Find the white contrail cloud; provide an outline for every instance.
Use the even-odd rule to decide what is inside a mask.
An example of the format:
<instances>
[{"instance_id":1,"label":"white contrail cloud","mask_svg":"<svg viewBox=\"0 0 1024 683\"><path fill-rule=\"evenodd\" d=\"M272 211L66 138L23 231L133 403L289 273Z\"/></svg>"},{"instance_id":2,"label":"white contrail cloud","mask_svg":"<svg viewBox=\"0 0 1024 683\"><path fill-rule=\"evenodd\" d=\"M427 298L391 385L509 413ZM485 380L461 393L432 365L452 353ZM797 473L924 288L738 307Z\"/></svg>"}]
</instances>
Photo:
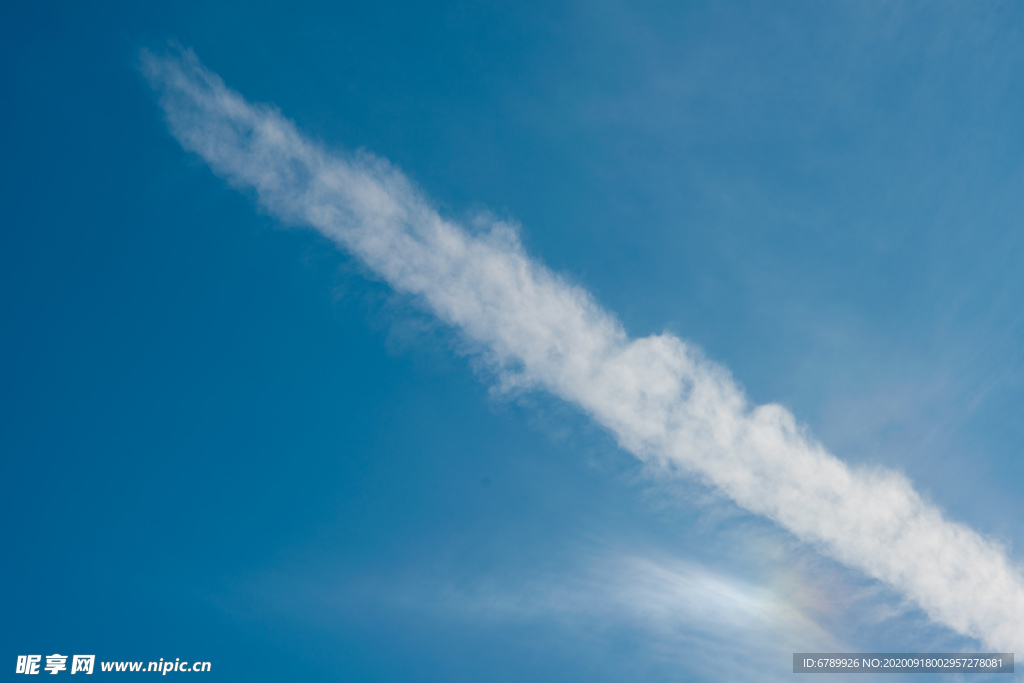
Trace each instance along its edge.
<instances>
[{"instance_id":1,"label":"white contrail cloud","mask_svg":"<svg viewBox=\"0 0 1024 683\"><path fill-rule=\"evenodd\" d=\"M254 191L261 207L284 222L312 227L358 258L400 292L408 293L474 343L504 382L546 390L580 408L613 433L622 447L646 463L703 480L747 510L766 516L822 552L895 588L923 609L934 620L1003 652L1024 644L1024 581L1003 547L962 524L945 519L940 510L922 499L905 477L888 469L851 467L828 452L779 404L752 406L725 368L704 358L696 348L667 333L631 340L619 322L589 295L526 254L512 225L498 221L471 231L443 217L417 188L387 161L368 154L342 155L306 138L274 106L250 103L202 65L191 51L172 46L163 52L141 51L141 69L158 96L172 135L236 188Z\"/></svg>"}]
</instances>

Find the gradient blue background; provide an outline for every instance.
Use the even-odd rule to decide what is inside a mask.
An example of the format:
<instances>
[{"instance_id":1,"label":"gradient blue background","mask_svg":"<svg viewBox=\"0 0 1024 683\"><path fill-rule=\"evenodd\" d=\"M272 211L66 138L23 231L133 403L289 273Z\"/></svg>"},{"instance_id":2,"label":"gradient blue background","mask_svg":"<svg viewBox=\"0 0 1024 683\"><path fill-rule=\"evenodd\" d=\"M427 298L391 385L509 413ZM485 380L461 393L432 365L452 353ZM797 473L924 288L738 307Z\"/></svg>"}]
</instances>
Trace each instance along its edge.
<instances>
[{"instance_id":1,"label":"gradient blue background","mask_svg":"<svg viewBox=\"0 0 1024 683\"><path fill-rule=\"evenodd\" d=\"M380 596L432 591L428 586L493 585L538 572L572 577L589 554L653 548L755 581L791 556L765 556L748 539L765 538L803 558L781 532L695 490L667 496L599 428L547 397L495 398L450 334L313 233L282 228L177 147L135 66L139 47L177 39L250 100L271 102L328 147L369 149L399 165L450 217L484 209L519 220L529 252L590 290L635 336L671 330L730 368L755 402L783 402L840 458L901 469L949 515L1007 543L1019 561L1024 513L1024 314L1024 125L1024 8L1012 3L389 3L6 3L0 13L0 292L0 439L4 562L0 565L2 667L24 653L96 653L100 659L192 658L213 661L211 680L715 680L709 672L651 655L642 632L612 622L598 639L551 619L474 621L437 610L447 594L429 594L423 608ZM870 625L839 609L830 628L866 649L911 650L924 620L910 613Z\"/></svg>"}]
</instances>

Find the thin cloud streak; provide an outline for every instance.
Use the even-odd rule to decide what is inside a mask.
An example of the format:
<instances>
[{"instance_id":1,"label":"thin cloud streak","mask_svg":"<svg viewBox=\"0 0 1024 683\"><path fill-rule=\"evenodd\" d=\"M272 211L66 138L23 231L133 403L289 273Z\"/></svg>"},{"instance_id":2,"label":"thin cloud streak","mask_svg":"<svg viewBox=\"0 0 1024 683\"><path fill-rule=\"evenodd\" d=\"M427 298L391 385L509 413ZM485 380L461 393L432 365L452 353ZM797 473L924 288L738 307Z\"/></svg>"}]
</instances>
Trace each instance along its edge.
<instances>
[{"instance_id":1,"label":"thin cloud streak","mask_svg":"<svg viewBox=\"0 0 1024 683\"><path fill-rule=\"evenodd\" d=\"M843 646L809 616L773 591L685 561L627 555L595 558L588 565L577 567L571 578L546 574L515 578L504 576L497 582L485 580L438 583L418 577L408 580L390 578L357 584L360 597L379 595L380 602L399 610L423 610L435 616L443 614L468 623L534 624L575 635L579 642L593 641L602 652L614 648L609 645L623 640L622 626L643 636L643 660L649 664L659 662L705 674L700 679L774 680L792 676L787 660L778 654L806 648L824 652L843 651ZM351 587L332 596L342 604L349 604ZM319 595L333 595L330 589L316 588ZM742 643L743 657L736 657L737 643Z\"/></svg>"},{"instance_id":2,"label":"thin cloud streak","mask_svg":"<svg viewBox=\"0 0 1024 683\"><path fill-rule=\"evenodd\" d=\"M934 620L997 649L1012 651L1024 638L1024 582L1001 546L963 525L945 519L939 509L924 501L903 475L884 469L852 468L824 450L783 406L771 404L752 407L726 369L704 358L697 349L668 334L630 340L619 322L585 292L527 256L512 225L498 221L472 232L440 216L428 199L388 162L368 154L340 156L307 139L272 106L251 104L203 67L190 51L173 48L162 54L142 50L141 69L158 95L173 136L237 188L255 191L260 205L285 222L312 227L362 260L398 291L413 295L442 320L462 331L508 386L542 388L578 406L611 431L625 450L662 471L698 477L751 512L764 515L837 560L891 585L919 605Z\"/></svg>"}]
</instances>

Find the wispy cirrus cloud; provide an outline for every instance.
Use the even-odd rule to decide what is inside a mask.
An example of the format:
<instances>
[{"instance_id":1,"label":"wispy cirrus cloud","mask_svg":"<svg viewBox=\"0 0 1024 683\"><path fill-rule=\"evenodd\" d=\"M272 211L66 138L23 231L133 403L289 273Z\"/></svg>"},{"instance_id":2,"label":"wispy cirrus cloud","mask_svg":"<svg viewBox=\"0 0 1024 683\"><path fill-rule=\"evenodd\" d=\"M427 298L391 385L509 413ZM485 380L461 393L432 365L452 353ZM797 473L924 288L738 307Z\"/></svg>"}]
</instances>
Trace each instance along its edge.
<instances>
[{"instance_id":1,"label":"wispy cirrus cloud","mask_svg":"<svg viewBox=\"0 0 1024 683\"><path fill-rule=\"evenodd\" d=\"M688 561L622 552L593 558L575 568L573 574L541 572L502 577L500 581L479 578L468 581L449 581L426 577L390 577L343 583L343 587L315 585L314 591L342 610L356 600L372 600L375 608L388 607L399 613L418 612L464 624L517 624L549 636L554 632L569 636L577 645L598 652L613 651L626 640L634 640L643 661L656 670L665 665L705 680L773 680L791 677L787 653L807 648L823 651L842 651L843 646L814 620L813 616L777 591Z\"/></svg>"},{"instance_id":2,"label":"wispy cirrus cloud","mask_svg":"<svg viewBox=\"0 0 1024 683\"><path fill-rule=\"evenodd\" d=\"M828 555L893 587L921 607L932 619L997 649L1011 650L1024 639L1024 581L1002 547L961 524L946 519L938 508L922 499L905 477L888 469L851 468L818 444L785 408L773 404L752 406L725 368L704 358L696 348L667 333L631 340L618 321L584 292L526 255L513 226L495 220L484 230L470 231L445 218L396 168L369 154L347 156L333 153L306 138L273 107L249 103L200 64L190 51L173 48L163 54L142 51L142 70L158 94L173 136L234 186L255 191L260 205L283 221L312 227L359 258L398 291L412 295L439 318L458 329L507 384L546 390L580 408L613 433L623 448L662 473L698 477L749 511L764 515Z\"/></svg>"}]
</instances>

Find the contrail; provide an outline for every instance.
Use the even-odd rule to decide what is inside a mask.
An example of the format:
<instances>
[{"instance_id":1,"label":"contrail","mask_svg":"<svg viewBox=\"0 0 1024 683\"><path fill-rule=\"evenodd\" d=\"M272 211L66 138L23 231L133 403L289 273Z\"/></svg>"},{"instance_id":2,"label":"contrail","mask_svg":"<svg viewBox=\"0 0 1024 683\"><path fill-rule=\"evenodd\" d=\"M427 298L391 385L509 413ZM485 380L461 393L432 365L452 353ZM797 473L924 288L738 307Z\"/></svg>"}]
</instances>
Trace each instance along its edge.
<instances>
[{"instance_id":1,"label":"contrail","mask_svg":"<svg viewBox=\"0 0 1024 683\"><path fill-rule=\"evenodd\" d=\"M703 480L748 510L766 516L830 556L894 587L921 607L931 619L1004 652L1024 644L1024 581L1002 547L961 524L945 519L940 510L924 501L904 476L887 469L852 468L828 452L782 407L775 404L752 406L725 368L702 357L698 350L669 334L630 339L618 321L587 294L526 254L512 226L493 220L486 231L470 231L440 216L429 200L387 161L365 154L344 157L306 138L272 106L250 103L202 65L190 50L170 48L164 53L141 51L141 70L157 93L171 131L185 149L196 154L236 188L254 190L261 206L285 222L310 226L361 259L396 290L415 296L426 308L474 342L504 380L546 390L579 407L614 434L621 446L641 460Z\"/></svg>"}]
</instances>

